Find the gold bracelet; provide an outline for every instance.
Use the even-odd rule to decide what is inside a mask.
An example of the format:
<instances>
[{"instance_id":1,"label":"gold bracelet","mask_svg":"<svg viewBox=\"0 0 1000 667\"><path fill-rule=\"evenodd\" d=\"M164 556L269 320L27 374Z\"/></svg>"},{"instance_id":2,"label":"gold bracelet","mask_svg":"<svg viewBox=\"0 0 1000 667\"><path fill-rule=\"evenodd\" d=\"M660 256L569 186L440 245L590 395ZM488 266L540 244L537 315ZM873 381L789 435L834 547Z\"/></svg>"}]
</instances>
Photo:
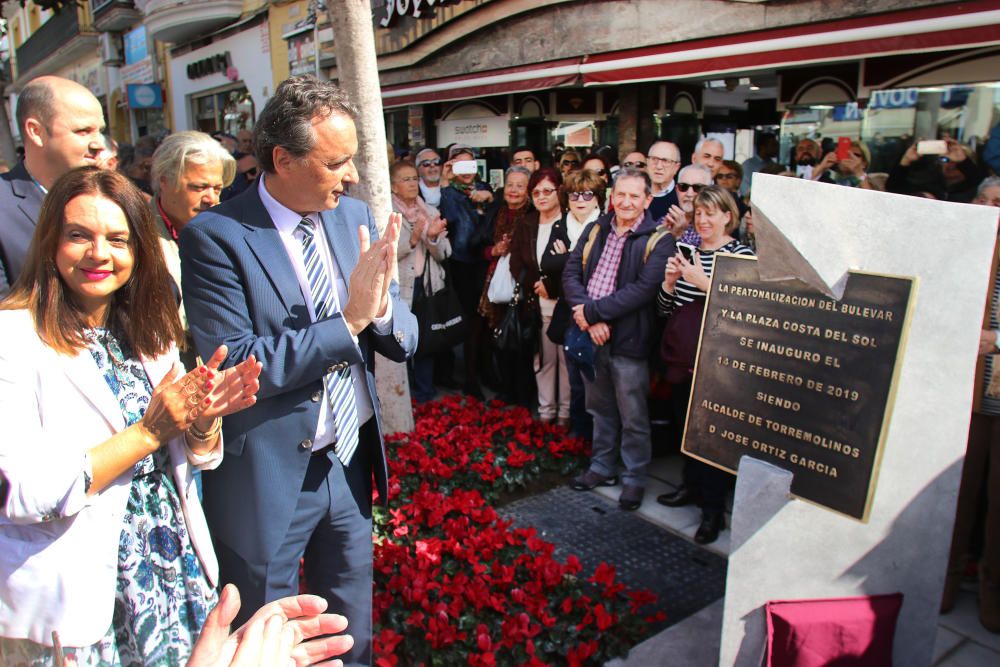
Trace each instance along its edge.
<instances>
[{"instance_id":1,"label":"gold bracelet","mask_svg":"<svg viewBox=\"0 0 1000 667\"><path fill-rule=\"evenodd\" d=\"M202 441L207 441L212 439L220 433L222 424L222 419L217 417L214 420L211 427L206 431L201 431L194 422L187 431L197 440Z\"/></svg>"}]
</instances>

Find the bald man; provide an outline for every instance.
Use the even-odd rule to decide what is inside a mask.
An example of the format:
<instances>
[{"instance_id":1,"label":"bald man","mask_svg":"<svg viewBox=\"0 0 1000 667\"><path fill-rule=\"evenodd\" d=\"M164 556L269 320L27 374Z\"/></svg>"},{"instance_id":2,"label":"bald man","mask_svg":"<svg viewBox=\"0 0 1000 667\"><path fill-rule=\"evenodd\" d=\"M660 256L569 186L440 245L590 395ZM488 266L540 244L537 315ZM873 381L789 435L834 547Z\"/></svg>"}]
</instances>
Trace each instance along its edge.
<instances>
[{"instance_id":1,"label":"bald man","mask_svg":"<svg viewBox=\"0 0 1000 667\"><path fill-rule=\"evenodd\" d=\"M102 133L105 128L103 108L88 89L73 81L55 76L43 76L30 81L19 94L16 112L16 119L24 145L25 157L10 172L0 175L0 267L8 284L12 284L18 277L33 234L43 196L58 178L73 168L88 165L98 165L98 158L105 146Z\"/></svg>"}]
</instances>

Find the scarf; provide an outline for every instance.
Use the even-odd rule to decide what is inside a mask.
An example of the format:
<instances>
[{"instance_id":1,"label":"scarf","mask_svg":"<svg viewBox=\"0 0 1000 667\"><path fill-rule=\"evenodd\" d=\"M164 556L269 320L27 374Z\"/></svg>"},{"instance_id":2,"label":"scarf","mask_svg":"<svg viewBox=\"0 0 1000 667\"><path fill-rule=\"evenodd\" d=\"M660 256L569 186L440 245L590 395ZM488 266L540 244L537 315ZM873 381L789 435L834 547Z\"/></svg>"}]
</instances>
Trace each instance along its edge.
<instances>
[{"instance_id":1,"label":"scarf","mask_svg":"<svg viewBox=\"0 0 1000 667\"><path fill-rule=\"evenodd\" d=\"M418 276L423 274L426 258L426 252L423 241L426 237L427 225L439 215L438 211L433 207L425 203L421 198L417 197L412 204L408 204L393 193L392 198L393 210L402 214L411 232L419 224L424 223L422 235L413 249L414 253L414 276Z\"/></svg>"}]
</instances>

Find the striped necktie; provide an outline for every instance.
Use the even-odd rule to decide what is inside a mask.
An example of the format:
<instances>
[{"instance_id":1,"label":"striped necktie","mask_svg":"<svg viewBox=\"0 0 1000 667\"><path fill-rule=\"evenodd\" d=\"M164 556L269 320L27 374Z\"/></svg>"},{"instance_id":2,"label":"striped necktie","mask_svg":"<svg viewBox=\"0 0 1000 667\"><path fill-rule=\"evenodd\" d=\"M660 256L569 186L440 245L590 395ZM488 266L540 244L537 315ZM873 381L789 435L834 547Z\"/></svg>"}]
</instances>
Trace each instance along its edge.
<instances>
[{"instance_id":1,"label":"striped necktie","mask_svg":"<svg viewBox=\"0 0 1000 667\"><path fill-rule=\"evenodd\" d=\"M335 452L345 467L349 465L350 461L358 446L358 421L356 401L350 367L325 374L324 382L334 419L336 434ZM335 313L331 280L321 260L319 251L314 241L315 226L312 220L304 217L297 227L302 234L302 246L305 268L317 320L321 320Z\"/></svg>"}]
</instances>

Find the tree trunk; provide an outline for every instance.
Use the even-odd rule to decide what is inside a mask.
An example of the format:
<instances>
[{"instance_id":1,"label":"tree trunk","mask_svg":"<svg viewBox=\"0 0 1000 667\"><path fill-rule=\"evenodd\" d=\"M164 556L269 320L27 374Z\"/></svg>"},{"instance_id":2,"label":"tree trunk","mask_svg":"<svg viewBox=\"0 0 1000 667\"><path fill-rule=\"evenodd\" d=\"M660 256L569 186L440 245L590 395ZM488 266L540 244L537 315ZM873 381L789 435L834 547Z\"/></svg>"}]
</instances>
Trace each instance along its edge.
<instances>
[{"instance_id":1,"label":"tree trunk","mask_svg":"<svg viewBox=\"0 0 1000 667\"><path fill-rule=\"evenodd\" d=\"M6 83L0 82L0 160L5 161L12 169L16 164L17 160L17 156L4 94Z\"/></svg>"},{"instance_id":2,"label":"tree trunk","mask_svg":"<svg viewBox=\"0 0 1000 667\"><path fill-rule=\"evenodd\" d=\"M380 232L384 231L391 209L386 140L374 38L370 0L334 0L327 3L329 15L335 37L338 83L361 110L363 115L357 122L359 152L355 160L360 176L360 183L351 187L351 194L367 202L371 208ZM387 433L413 430L413 418L405 364L394 363L378 355L375 369L377 392L381 400L383 421Z\"/></svg>"}]
</instances>

